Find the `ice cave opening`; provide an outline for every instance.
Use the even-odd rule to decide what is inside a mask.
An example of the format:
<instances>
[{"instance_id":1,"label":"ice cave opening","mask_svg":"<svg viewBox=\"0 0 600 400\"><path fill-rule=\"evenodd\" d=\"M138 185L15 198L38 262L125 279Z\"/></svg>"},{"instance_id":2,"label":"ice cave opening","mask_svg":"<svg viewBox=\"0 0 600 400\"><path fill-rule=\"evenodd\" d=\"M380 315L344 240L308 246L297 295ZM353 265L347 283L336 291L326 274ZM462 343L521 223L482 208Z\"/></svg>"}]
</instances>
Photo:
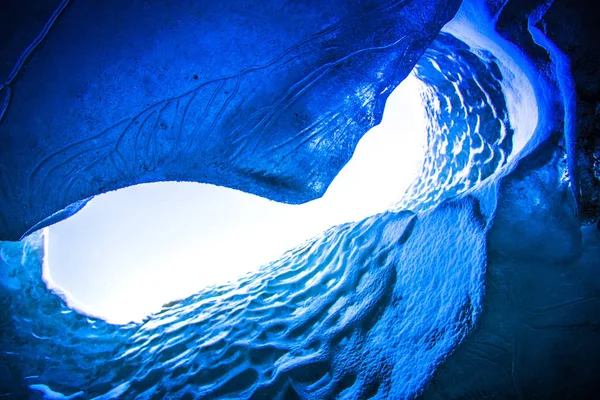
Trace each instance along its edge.
<instances>
[{"instance_id":1,"label":"ice cave opening","mask_svg":"<svg viewBox=\"0 0 600 400\"><path fill-rule=\"evenodd\" d=\"M44 278L49 288L61 294L72 308L87 315L122 324L142 320L169 302L184 299L209 286L226 284L269 264L309 239L334 226L356 221L393 209L425 209L478 185L500 170L522 150L532 133L538 117L532 88L514 55L500 45L496 32L476 30L476 15L466 21L457 19L446 26L409 75L388 97L382 121L363 136L350 160L338 174L322 197L301 205L280 203L232 189L204 184L164 182L135 186L103 194L92 199L79 213L45 229L46 251Z\"/></svg>"},{"instance_id":2,"label":"ice cave opening","mask_svg":"<svg viewBox=\"0 0 600 400\"><path fill-rule=\"evenodd\" d=\"M63 294L71 307L87 315L120 324L141 320L160 309L166 303L186 298L209 286L225 284L268 264L309 239L336 225L357 221L387 210L397 202L419 173L423 161L426 143L426 117L422 101L423 83L412 73L389 96L381 123L364 135L350 160L339 173L321 198L300 205L280 203L236 190L212 185L187 182L165 182L138 185L103 194L93 199L78 213L45 229L46 251L44 278L49 288Z\"/></svg>"},{"instance_id":3,"label":"ice cave opening","mask_svg":"<svg viewBox=\"0 0 600 400\"><path fill-rule=\"evenodd\" d=\"M600 362L600 235L597 224L584 224L578 213L583 197L576 167L596 152L583 149L574 133L593 132L599 113L581 105L595 96L581 86L595 87L584 53L597 44L597 26L576 0L482 0L332 1L186 2L186 6L159 0L30 1L33 12L10 0L11 19L0 13L0 51L15 61L0 64L2 105L0 124L0 397L43 399L452 399L596 399L600 387L596 377Z\"/></svg>"}]
</instances>

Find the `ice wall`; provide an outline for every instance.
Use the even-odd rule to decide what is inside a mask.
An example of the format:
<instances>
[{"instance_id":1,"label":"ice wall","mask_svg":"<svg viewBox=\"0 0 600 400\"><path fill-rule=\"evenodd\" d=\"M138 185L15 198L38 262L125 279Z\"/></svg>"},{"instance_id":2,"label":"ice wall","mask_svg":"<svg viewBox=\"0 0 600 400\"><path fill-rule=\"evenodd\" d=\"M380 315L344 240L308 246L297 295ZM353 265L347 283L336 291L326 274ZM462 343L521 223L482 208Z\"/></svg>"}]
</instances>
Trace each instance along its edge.
<instances>
[{"instance_id":1,"label":"ice wall","mask_svg":"<svg viewBox=\"0 0 600 400\"><path fill-rule=\"evenodd\" d=\"M428 114L428 151L419 176L398 205L398 209L424 209L470 189L492 175L506 164L513 149L514 132L502 84L504 79L499 60L488 51L480 51L449 33L442 32L424 54L415 68L415 74L428 88L422 93L424 106ZM537 117L533 103L532 118Z\"/></svg>"},{"instance_id":2,"label":"ice wall","mask_svg":"<svg viewBox=\"0 0 600 400\"><path fill-rule=\"evenodd\" d=\"M361 136L380 121L386 97L406 76L443 25L455 14L459 0L403 1L329 1L325 3L265 1L250 6L245 1L168 3L157 1L110 1L74 2L67 6L38 49L31 55L26 68L4 91L12 94L0 128L0 183L3 195L0 199L0 238L17 240L25 233L48 224L41 221L63 210L66 216L78 209L77 203L97 194L138 183L171 180L199 181L231 187L280 201L296 203L318 198L348 159Z\"/></svg>"}]
</instances>

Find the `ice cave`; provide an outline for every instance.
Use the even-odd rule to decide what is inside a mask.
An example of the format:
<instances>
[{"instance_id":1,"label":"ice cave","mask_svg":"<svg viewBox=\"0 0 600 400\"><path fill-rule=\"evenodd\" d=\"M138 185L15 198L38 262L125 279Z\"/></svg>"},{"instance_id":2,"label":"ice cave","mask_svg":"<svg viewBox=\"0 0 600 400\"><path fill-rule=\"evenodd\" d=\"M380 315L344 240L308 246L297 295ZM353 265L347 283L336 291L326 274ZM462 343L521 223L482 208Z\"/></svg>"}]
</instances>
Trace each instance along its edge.
<instances>
[{"instance_id":1,"label":"ice cave","mask_svg":"<svg viewBox=\"0 0 600 400\"><path fill-rule=\"evenodd\" d=\"M0 399L420 399L427 400L532 399L600 399L600 76L600 14L591 0L259 0L251 3L239 0L5 0L0 7ZM167 268L155 274L155 262Z\"/></svg>"}]
</instances>

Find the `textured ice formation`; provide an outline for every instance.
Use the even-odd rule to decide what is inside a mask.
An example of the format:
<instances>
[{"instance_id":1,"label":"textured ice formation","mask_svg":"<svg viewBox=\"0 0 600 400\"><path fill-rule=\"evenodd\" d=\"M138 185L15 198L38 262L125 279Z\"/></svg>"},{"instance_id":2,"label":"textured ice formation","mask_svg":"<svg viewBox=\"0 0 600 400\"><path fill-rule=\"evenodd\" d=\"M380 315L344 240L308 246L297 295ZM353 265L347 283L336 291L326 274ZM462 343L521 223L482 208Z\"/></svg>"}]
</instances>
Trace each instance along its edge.
<instances>
[{"instance_id":1,"label":"textured ice formation","mask_svg":"<svg viewBox=\"0 0 600 400\"><path fill-rule=\"evenodd\" d=\"M570 77L562 51L554 45L544 24L553 4L538 0L464 1L458 14L415 70L429 86L424 99L432 105L429 161L409 200L414 211L394 209L358 222L337 226L234 284L205 290L185 300L173 302L142 323L119 327L88 318L68 308L41 280L45 238L39 230L21 241L0 243L0 394L17 398L61 397L82 398L311 398L477 399L492 398L594 399L599 392L600 328L600 236L597 225L581 228L574 197L577 176L572 166L574 135ZM0 129L3 179L13 181L1 199L4 237L15 238L68 204L75 210L94 193L140 181L168 179L187 168L188 176L198 176L187 155L195 154L198 168L206 168L204 156L227 163L212 166L202 179L289 201L302 201L320 194L351 154L353 145L376 120L382 104L370 96L392 88L409 72L405 60L421 53L404 41L387 48L401 29L414 27L415 42L422 51L452 12L442 3L405 1L383 9L370 4L307 6L302 11L318 9L300 30L302 13L290 14L290 9L271 7L264 17L285 16L259 29L281 28L284 32L269 44L300 43L275 63L242 76L295 80L277 68L292 72L306 59L311 71L328 72L304 92L291 85L289 95L267 97L282 100L274 109L255 109L257 120L282 106L280 117L251 126L276 127L269 135L237 136L242 142L225 141L226 123L236 123L234 89L246 94L250 84L236 76L196 87L190 79L189 93L178 99L170 87L151 84L165 78L158 68L177 58L166 42L191 20L177 22L163 9L160 36L144 35L144 46L158 46L140 58L132 76L149 72L146 96L173 100L143 106L142 94L131 89L132 81L115 79L119 64L103 69L110 78L92 81L109 102L108 111L101 114L97 98L84 99L93 120L78 119L79 108L56 114L62 102L44 105L39 118L20 119L35 95L24 88L41 83L45 62L69 29L93 10L99 24L110 8L74 8L44 47L33 55L26 75L13 83L15 92ZM187 130L143 131L160 125L162 116L179 115L206 96L224 116L197 143ZM130 29L143 30L155 22L139 2L127 3L114 31L101 33L98 48ZM53 129L71 120L69 133L59 138L67 153L59 153L61 144L24 128L19 142L14 125L41 125L44 116L53 116L42 129ZM138 130L120 129L96 136L91 131L123 110L123 102L140 105L138 113L122 118ZM381 47L376 51L360 51L339 64L320 64L313 58L331 51L337 56L369 42ZM241 64L260 53L261 48L235 53L237 44L226 41L206 59L235 55ZM96 51L84 46L87 30L73 40L82 53L56 61L71 62ZM304 33L325 45L325 53L305 51ZM105 61L129 56L123 49L137 42L120 43ZM94 72L83 67L71 76L61 70L65 82ZM135 28L124 16L135 8L139 13ZM229 34L244 26L243 14L238 14ZM340 28L314 37L326 22ZM361 12L360 24L337 24ZM92 165L82 162L98 149L98 162ZM163 146L174 142L179 131L186 146ZM219 154L246 141L239 153ZM95 139L77 142L80 131ZM240 40L255 41L254 29ZM106 147L93 147L108 138L114 141ZM267 91L266 79L252 82ZM188 77L193 71L182 68L176 72ZM181 50L181 60L195 55ZM204 31L212 41L218 33ZM27 154L17 143L28 143ZM379 84L373 93L364 87ZM105 167L109 160L120 170ZM271 163L286 154L286 161Z\"/></svg>"},{"instance_id":2,"label":"textured ice formation","mask_svg":"<svg viewBox=\"0 0 600 400\"><path fill-rule=\"evenodd\" d=\"M199 181L224 186L295 204L319 197L349 158L361 135L380 121L386 97L403 80L442 27L456 11L459 0L405 1L328 1L324 3L263 1L250 7L245 1L172 3L132 1L127 4L114 0L70 4L28 63L26 72L11 84L13 94L0 128L2 138L0 180L4 194L0 199L0 238L17 240L25 233L48 224L40 222L58 212L68 216L79 208L65 209L94 195L138 183L171 180Z\"/></svg>"},{"instance_id":3,"label":"textured ice formation","mask_svg":"<svg viewBox=\"0 0 600 400\"><path fill-rule=\"evenodd\" d=\"M426 400L453 399L519 398L526 399L595 399L600 389L597 376L600 357L600 232L597 226L581 227L576 205L569 183L562 179L567 168L564 151L551 141L539 148L501 183L496 214L487 238L487 273L485 294L482 301L483 311L479 316L476 329L438 370L421 398Z\"/></svg>"},{"instance_id":4,"label":"textured ice formation","mask_svg":"<svg viewBox=\"0 0 600 400\"><path fill-rule=\"evenodd\" d=\"M501 84L504 79L496 58L490 53L478 54L465 43L450 34L443 32L427 50L415 68L415 75L425 83L427 88L424 92L424 105L428 114L428 140L429 152L418 180L414 183L409 195L403 198L398 208L413 208L430 206L471 188L491 175L506 163L513 147L513 132L504 93Z\"/></svg>"},{"instance_id":5,"label":"textured ice formation","mask_svg":"<svg viewBox=\"0 0 600 400\"><path fill-rule=\"evenodd\" d=\"M3 267L29 289L8 291L3 309L15 317L11 327L3 330L2 345L10 368L2 374L24 385L42 382L53 390L68 395L84 388L85 398L103 395L111 399L111 391L117 388L124 398L152 397L288 398L293 395L318 398L349 397L408 398L425 384L439 362L467 333L479 312L485 261L484 221L480 217L475 200L467 199L419 216L409 212L387 213L334 228L234 285L205 290L183 301L171 304L142 324L120 327L88 319L72 311L45 287L40 277L43 249L43 236L40 232L19 243L3 244ZM59 317L54 325L35 317L42 305L43 312ZM464 240L453 241L461 234Z\"/></svg>"},{"instance_id":6,"label":"textured ice formation","mask_svg":"<svg viewBox=\"0 0 600 400\"><path fill-rule=\"evenodd\" d=\"M284 253L333 226L348 222L355 222L389 209L400 197L417 175L425 148L425 113L419 100L423 84L412 74L396 88L388 98L382 122L362 137L351 159L337 175L321 198L302 204L280 203L229 188L191 182L165 182L137 185L96 196L77 214L49 227L45 233L47 237L45 278L50 289L57 287L66 294L69 306L94 317L117 323L137 321L160 309L165 302L185 298L208 286L227 283L279 257Z\"/></svg>"}]
</instances>

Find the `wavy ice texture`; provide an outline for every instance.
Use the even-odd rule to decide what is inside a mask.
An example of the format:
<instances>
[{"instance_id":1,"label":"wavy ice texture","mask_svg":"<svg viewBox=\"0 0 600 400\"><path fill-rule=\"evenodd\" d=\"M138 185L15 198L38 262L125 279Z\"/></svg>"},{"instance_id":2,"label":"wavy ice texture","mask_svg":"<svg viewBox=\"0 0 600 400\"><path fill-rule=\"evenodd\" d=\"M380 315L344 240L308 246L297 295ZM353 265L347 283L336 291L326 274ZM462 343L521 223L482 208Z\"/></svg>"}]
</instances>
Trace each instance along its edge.
<instances>
[{"instance_id":1,"label":"wavy ice texture","mask_svg":"<svg viewBox=\"0 0 600 400\"><path fill-rule=\"evenodd\" d=\"M455 345L466 336L479 311L485 262L484 222L473 199L436 208L433 212L419 216L409 212L390 212L334 228L237 283L203 291L183 301L171 304L142 324L119 327L79 316L44 287L40 274L44 250L42 233L37 233L20 243L3 243L2 252L3 269L28 289L12 286L4 298L3 311L13 317L13 329L2 329L2 345L9 370L2 371L2 375L32 386L68 395L83 389L83 397L104 396L111 399L117 392L124 397L289 398L294 392L297 396L357 398L361 397L406 398L423 387L434 370ZM35 315L40 312L57 317L51 325ZM452 240L462 234L465 240Z\"/></svg>"},{"instance_id":2,"label":"wavy ice texture","mask_svg":"<svg viewBox=\"0 0 600 400\"><path fill-rule=\"evenodd\" d=\"M444 200L469 191L496 174L504 174L512 168L517 161L546 139L552 129L547 121L556 119L546 114L549 107L546 93L549 89L541 82L536 84L536 77L539 73L531 61L523 51L499 35L493 28L496 23L482 1L465 1L456 16L443 28L442 32L422 57L415 68L414 75L425 83L428 89L423 93L423 101L428 113L428 154L419 177L398 204L395 209L425 209L433 206ZM501 167L511 164L508 169Z\"/></svg>"},{"instance_id":3,"label":"wavy ice texture","mask_svg":"<svg viewBox=\"0 0 600 400\"><path fill-rule=\"evenodd\" d=\"M464 50L458 64L465 71L490 78L496 61L503 81L486 80L491 89L499 82L504 92L508 119L500 98L492 97L475 110L493 118L500 131L477 131L468 119L456 121L490 142L490 166L457 164L464 153L440 163L450 180L432 185L456 196L417 212L391 211L354 223L337 226L236 284L205 290L188 299L170 304L143 323L118 327L77 314L47 288L41 278L44 249L42 233L36 232L18 243L1 242L0 391L18 398L38 395L79 398L301 398L373 398L476 399L488 397L521 398L569 396L568 379L555 379L567 373L587 386L596 381L597 367L587 359L600 360L597 270L600 259L597 228L588 228L583 242L568 183L560 182L565 158L552 135L563 128L565 111L554 64L541 62L525 41L519 49L493 32L496 21L480 1L467 0L450 28L437 46L457 46ZM17 235L57 210L49 207L20 220L16 212L8 237ZM489 177L479 182L453 182L453 164ZM430 95L467 98L464 87L447 86L442 89L430 88ZM453 134L473 140L463 131L448 132L447 141L437 145L458 150ZM319 157L331 149L319 147L317 142L298 157ZM149 138L141 130L120 144L126 148ZM512 151L501 139L510 127L513 131ZM438 127L451 126L444 111L440 109ZM521 111L533 101L536 119ZM54 178L57 165L38 168ZM151 168L153 158L145 159L144 152L133 154ZM160 154L158 147L147 141L148 154ZM516 38L530 27L515 26ZM37 188L37 195L50 193L49 186ZM436 202L443 198L432 193L423 197ZM89 149L83 146L73 153L82 157ZM15 102L6 115L6 123L14 111ZM494 12L502 13L503 2Z\"/></svg>"},{"instance_id":4,"label":"wavy ice texture","mask_svg":"<svg viewBox=\"0 0 600 400\"><path fill-rule=\"evenodd\" d=\"M421 173L399 205L398 209L414 209L420 207L430 207L467 190L475 186L504 166L513 147L513 134L504 93L501 84L503 77L495 57L490 52L475 52L465 43L447 33L441 33L422 57L415 69L415 74L427 87L423 94L423 102L428 114L428 151Z\"/></svg>"}]
</instances>

